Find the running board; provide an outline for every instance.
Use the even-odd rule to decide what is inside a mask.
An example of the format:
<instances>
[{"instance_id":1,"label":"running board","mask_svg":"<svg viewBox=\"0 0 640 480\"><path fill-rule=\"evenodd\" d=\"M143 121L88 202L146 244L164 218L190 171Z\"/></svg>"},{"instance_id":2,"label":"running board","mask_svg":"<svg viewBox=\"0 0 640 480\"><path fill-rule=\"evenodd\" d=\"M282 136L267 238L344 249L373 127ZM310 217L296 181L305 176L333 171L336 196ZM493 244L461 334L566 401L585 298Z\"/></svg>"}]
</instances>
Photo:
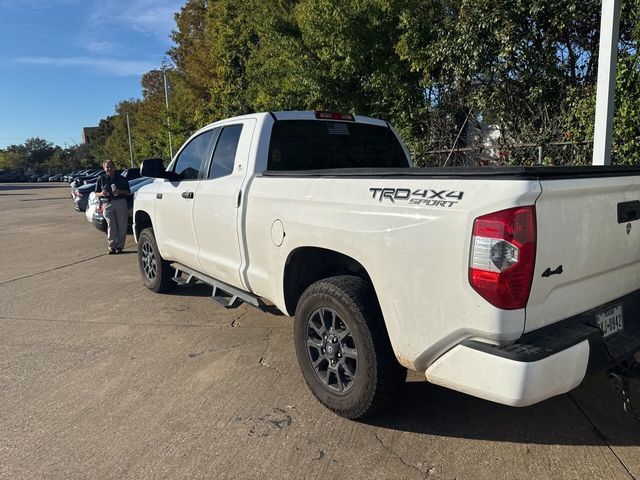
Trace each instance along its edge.
<instances>
[{"instance_id":1,"label":"running board","mask_svg":"<svg viewBox=\"0 0 640 480\"><path fill-rule=\"evenodd\" d=\"M226 308L237 308L243 301L260 309L264 309L265 305L258 297L247 292L210 277L177 263L172 263L171 267L175 269L175 275L172 280L181 285L190 285L199 280L213 287L211 299ZM184 273L187 279L183 278Z\"/></svg>"}]
</instances>

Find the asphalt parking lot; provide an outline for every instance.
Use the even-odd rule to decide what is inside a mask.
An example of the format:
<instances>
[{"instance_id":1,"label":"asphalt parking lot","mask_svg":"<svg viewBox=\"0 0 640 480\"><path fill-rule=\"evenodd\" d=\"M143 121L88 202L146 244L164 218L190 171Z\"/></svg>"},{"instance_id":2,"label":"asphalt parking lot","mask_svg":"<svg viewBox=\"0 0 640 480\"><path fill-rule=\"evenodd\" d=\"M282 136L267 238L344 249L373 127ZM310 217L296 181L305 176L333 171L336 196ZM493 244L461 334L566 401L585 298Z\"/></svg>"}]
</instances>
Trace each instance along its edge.
<instances>
[{"instance_id":1,"label":"asphalt parking lot","mask_svg":"<svg viewBox=\"0 0 640 480\"><path fill-rule=\"evenodd\" d=\"M427 384L419 375L410 375L398 403L389 411L364 423L345 420L324 409L307 390L297 366L292 338L292 319L262 312L245 305L229 311L211 302L206 286L179 287L170 295L155 295L143 287L138 272L135 241L129 235L123 256L106 256L106 238L73 209L67 184L0 184L0 479L174 478L213 479L517 479L617 479L640 478L640 425L622 412L618 398L603 375L593 377L573 392L524 409L505 407ZM633 393L640 402L640 389L636 383Z\"/></svg>"}]
</instances>

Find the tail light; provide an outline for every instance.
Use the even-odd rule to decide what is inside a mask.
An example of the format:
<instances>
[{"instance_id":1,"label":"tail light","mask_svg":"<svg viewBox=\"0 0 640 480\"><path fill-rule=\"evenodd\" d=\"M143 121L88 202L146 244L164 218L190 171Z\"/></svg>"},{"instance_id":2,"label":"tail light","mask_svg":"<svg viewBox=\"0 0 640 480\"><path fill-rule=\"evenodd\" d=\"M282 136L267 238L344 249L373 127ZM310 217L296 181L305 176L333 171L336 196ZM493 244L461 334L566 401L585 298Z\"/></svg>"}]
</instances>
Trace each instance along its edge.
<instances>
[{"instance_id":1,"label":"tail light","mask_svg":"<svg viewBox=\"0 0 640 480\"><path fill-rule=\"evenodd\" d=\"M353 114L347 113L336 112L322 111L314 111L316 119L336 120L351 121L355 121Z\"/></svg>"},{"instance_id":2,"label":"tail light","mask_svg":"<svg viewBox=\"0 0 640 480\"><path fill-rule=\"evenodd\" d=\"M536 242L536 222L534 206L524 206L496 212L477 218L474 223L469 271L469 281L473 289L491 304L499 308L509 310L524 308L529 297L535 264Z\"/></svg>"}]
</instances>

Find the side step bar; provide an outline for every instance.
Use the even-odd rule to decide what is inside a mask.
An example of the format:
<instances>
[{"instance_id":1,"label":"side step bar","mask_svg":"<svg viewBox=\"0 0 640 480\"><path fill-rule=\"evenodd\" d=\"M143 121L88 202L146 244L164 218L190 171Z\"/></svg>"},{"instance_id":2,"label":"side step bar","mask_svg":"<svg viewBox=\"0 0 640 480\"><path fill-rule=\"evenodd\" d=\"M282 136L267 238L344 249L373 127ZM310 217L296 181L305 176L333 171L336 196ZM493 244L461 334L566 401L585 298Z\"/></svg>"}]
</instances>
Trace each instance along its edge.
<instances>
[{"instance_id":1,"label":"side step bar","mask_svg":"<svg viewBox=\"0 0 640 480\"><path fill-rule=\"evenodd\" d=\"M210 277L177 263L172 263L171 267L175 269L175 275L172 280L181 285L190 285L199 280L213 287L211 299L226 308L237 308L243 301L257 308L262 309L266 306L257 296ZM222 292L228 294L223 296ZM182 276L186 274L186 279Z\"/></svg>"}]
</instances>

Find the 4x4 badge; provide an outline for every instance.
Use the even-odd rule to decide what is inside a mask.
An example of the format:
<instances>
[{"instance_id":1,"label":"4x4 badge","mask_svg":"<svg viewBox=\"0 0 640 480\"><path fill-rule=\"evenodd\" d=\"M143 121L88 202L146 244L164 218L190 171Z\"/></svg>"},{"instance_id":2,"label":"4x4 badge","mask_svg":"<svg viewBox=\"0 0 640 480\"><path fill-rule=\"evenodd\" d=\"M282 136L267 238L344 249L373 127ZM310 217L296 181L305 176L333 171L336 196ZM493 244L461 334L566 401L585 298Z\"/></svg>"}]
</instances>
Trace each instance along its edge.
<instances>
[{"instance_id":1,"label":"4x4 badge","mask_svg":"<svg viewBox=\"0 0 640 480\"><path fill-rule=\"evenodd\" d=\"M560 265L554 270L550 270L552 269L548 268L542 273L542 277L550 277L551 275L562 274L563 272L563 267L564 266Z\"/></svg>"}]
</instances>

